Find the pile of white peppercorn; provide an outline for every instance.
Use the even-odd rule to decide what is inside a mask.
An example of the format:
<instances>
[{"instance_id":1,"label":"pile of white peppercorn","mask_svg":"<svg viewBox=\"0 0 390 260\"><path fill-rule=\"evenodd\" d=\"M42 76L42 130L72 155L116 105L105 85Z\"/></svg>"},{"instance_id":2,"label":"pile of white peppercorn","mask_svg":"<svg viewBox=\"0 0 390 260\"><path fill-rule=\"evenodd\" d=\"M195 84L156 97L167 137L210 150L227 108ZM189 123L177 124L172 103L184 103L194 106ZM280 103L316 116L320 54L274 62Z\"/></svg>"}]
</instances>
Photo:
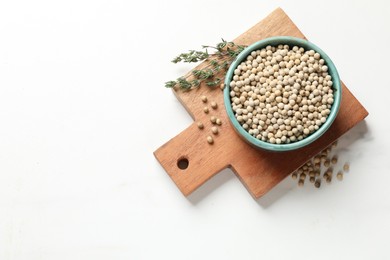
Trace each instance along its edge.
<instances>
[{"instance_id":1,"label":"pile of white peppercorn","mask_svg":"<svg viewBox=\"0 0 390 260\"><path fill-rule=\"evenodd\" d=\"M232 109L238 121L247 132L259 140L275 144L285 144L301 140L313 133L325 122L330 112L331 107L334 101L333 96L332 79L328 72L328 68L319 53L296 46L280 45L271 46L252 52L234 71L234 75L230 83L230 94Z\"/></svg>"}]
</instances>

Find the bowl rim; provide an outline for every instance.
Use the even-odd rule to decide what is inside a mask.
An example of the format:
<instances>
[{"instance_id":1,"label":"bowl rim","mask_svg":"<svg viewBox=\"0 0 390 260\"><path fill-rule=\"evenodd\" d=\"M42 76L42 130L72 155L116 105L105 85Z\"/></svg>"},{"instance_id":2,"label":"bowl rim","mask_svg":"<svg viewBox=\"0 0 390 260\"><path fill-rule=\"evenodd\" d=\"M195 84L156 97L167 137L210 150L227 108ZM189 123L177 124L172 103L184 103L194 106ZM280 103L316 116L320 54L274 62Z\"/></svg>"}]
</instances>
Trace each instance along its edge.
<instances>
[{"instance_id":1,"label":"bowl rim","mask_svg":"<svg viewBox=\"0 0 390 260\"><path fill-rule=\"evenodd\" d=\"M306 40L299 38L288 36L276 36L274 37L269 37L251 44L240 53L231 64L225 76L224 103L229 119L233 126L233 127L244 140L256 147L271 151L287 151L299 149L315 141L326 132L334 121L340 108L341 100L341 93L342 91L340 77L334 64L327 54L324 51L314 44ZM328 71L332 78L333 83L334 97L334 103L332 104L331 111L326 120L321 126L320 128L307 137L299 141L287 144L273 144L259 140L248 133L240 124L234 115L230 98L230 84L234 71L243 60L252 52L263 48L269 45L274 46L280 45L280 44L292 46L294 45L302 47L306 50L313 50L319 53L327 66L328 66Z\"/></svg>"}]
</instances>

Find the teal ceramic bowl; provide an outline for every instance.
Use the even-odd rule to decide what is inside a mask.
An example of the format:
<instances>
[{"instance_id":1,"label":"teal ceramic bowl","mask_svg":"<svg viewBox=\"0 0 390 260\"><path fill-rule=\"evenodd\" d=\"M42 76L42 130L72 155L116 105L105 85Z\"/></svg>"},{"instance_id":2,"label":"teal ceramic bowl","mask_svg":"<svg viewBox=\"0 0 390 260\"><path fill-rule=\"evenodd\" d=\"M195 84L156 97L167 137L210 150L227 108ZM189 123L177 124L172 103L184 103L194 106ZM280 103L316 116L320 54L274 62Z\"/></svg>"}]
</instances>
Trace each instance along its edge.
<instances>
[{"instance_id":1,"label":"teal ceramic bowl","mask_svg":"<svg viewBox=\"0 0 390 260\"><path fill-rule=\"evenodd\" d=\"M249 46L239 54L228 69L225 79L224 100L226 110L230 121L237 133L248 143L258 148L278 152L289 151L298 149L308 145L316 140L326 132L334 121L338 113L341 101L341 84L339 76L335 66L327 54L314 44L305 40L299 38L284 36L277 37L271 37L257 42ZM233 77L234 71L242 61L244 61L251 52L261 49L269 45L274 46L280 45L280 44L292 46L297 46L302 47L306 50L313 50L319 53L328 67L328 73L332 76L333 86L334 103L332 104L331 111L326 120L316 131L307 137L301 140L287 144L273 144L259 140L248 133L240 124L235 117L232 107L230 97L230 83Z\"/></svg>"}]
</instances>

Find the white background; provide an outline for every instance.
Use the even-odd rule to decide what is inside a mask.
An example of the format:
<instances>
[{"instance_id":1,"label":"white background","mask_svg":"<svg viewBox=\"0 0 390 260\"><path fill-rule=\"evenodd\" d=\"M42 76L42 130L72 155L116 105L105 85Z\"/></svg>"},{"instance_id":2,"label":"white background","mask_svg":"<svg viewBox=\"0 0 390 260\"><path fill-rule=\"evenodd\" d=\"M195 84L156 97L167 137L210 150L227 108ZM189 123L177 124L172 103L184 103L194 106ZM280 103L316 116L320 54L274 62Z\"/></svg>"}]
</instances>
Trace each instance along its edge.
<instances>
[{"instance_id":1,"label":"white background","mask_svg":"<svg viewBox=\"0 0 390 260\"><path fill-rule=\"evenodd\" d=\"M389 191L390 127L389 120L390 2L386 0L352 1L253 1L124 1L81 0L59 1L0 1L0 260L71 259L382 259L390 259L390 200ZM192 67L174 65L169 62L179 52L218 42L220 38L233 39L263 18L278 6L282 7L308 38L327 52L335 63L343 80L370 113L365 123L359 125L342 139L339 152L341 162L350 161L351 169L342 182L336 181L317 190L310 186L299 188L289 177L261 199L255 201L231 171L224 170L188 198L184 197L154 158L153 151L188 126L192 120L169 90L163 87L164 82L178 77Z\"/></svg>"}]
</instances>

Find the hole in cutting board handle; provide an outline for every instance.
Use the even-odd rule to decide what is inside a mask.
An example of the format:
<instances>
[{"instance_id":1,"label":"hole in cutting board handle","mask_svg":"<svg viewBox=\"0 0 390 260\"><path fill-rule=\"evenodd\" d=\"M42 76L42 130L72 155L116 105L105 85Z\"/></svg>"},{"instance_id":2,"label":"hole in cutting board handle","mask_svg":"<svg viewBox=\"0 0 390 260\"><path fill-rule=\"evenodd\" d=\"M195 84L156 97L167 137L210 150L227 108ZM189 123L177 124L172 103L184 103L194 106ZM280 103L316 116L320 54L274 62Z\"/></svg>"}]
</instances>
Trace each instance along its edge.
<instances>
[{"instance_id":1,"label":"hole in cutting board handle","mask_svg":"<svg viewBox=\"0 0 390 260\"><path fill-rule=\"evenodd\" d=\"M178 159L177 164L178 168L182 170L184 170L188 168L189 164L189 162L187 158L183 157L182 157Z\"/></svg>"}]
</instances>

